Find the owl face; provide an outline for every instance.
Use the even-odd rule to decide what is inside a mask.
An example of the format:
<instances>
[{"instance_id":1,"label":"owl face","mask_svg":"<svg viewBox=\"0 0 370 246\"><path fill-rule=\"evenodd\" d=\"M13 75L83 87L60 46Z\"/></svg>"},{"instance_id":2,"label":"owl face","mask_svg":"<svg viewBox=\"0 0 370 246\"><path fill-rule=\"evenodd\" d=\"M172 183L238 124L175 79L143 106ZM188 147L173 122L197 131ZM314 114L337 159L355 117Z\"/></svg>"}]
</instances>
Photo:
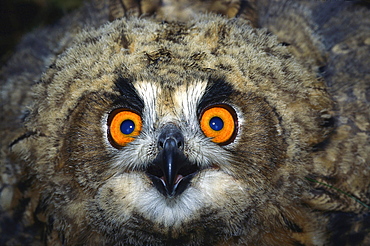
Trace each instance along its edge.
<instances>
[{"instance_id":1,"label":"owl face","mask_svg":"<svg viewBox=\"0 0 370 246\"><path fill-rule=\"evenodd\" d=\"M241 21L229 21L213 16L203 16L187 25L166 23L158 24L147 20L116 21L100 29L81 34L73 46L60 55L35 88L37 97L26 124L31 136L13 147L31 163L30 167L39 181L36 185L40 190L42 205L49 220L49 226L60 233L70 244L87 241L100 242L161 245L166 244L209 244L249 234L253 238L252 226L261 222L266 229L283 222L283 218L293 216L294 212L285 213L285 208L291 210L294 199L301 193L307 155L305 150L319 141L323 134L321 113L330 108L329 100L314 75L302 69L274 39L261 31L253 30ZM37 146L50 146L47 151Z\"/></svg>"},{"instance_id":2,"label":"owl face","mask_svg":"<svg viewBox=\"0 0 370 246\"><path fill-rule=\"evenodd\" d=\"M127 231L136 231L138 225L134 221L144 221L148 225L162 225L145 231L160 233L164 239L171 233L179 237L191 233L181 228L198 228L209 218L209 222L218 221L228 228L250 216L247 212L235 220L228 221L232 215L248 208L252 211L262 202L252 196L251 190L269 189L272 184L262 180L262 176L274 172L280 163L265 163L263 159L258 160L258 155L268 156L270 160L278 160L282 154L284 143L277 127L278 119L275 113L269 110L268 105L262 100L235 90L224 79L207 77L202 73L196 73L175 86L158 81L140 80L131 82L120 78L113 82L116 92L106 104L106 108L98 113L91 109L104 105L100 96L87 97L82 110L84 114L76 116L81 125L76 124L69 134L67 146L74 150L61 152L71 154L64 157L67 161L78 160L69 172L75 174L80 186L86 186L87 194L94 193L94 197L89 200L89 206L93 211L89 218L96 227L109 221L117 222L104 228L104 234L111 235L113 230L122 230L122 238ZM94 124L100 125L94 133L84 124L95 118ZM82 145L79 141L82 137L91 140ZM229 229L220 235L235 233ZM267 121L258 121L262 117L266 117ZM81 158L81 153L91 153ZM84 170L89 170L90 178ZM99 151L95 149L98 141ZM241 134L248 130L250 134ZM270 141L266 139L275 139L275 142ZM220 135L209 136L215 133ZM220 211L219 207L226 208ZM103 159L107 161L96 161Z\"/></svg>"}]
</instances>

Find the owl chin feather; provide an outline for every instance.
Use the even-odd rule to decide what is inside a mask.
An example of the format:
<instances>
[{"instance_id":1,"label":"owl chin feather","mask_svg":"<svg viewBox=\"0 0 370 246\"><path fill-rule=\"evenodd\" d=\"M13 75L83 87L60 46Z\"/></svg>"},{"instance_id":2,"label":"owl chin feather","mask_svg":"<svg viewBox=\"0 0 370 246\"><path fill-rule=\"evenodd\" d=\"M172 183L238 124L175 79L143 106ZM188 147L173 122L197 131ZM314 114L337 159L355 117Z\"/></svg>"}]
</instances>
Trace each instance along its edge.
<instances>
[{"instance_id":1,"label":"owl chin feather","mask_svg":"<svg viewBox=\"0 0 370 246\"><path fill-rule=\"evenodd\" d=\"M217 169L205 169L196 173L185 190L175 196L169 196L167 193L163 194L147 175L137 172L123 174L112 179L99 189L97 196L92 200L93 210L88 219L95 229L101 233L101 237L111 243L128 242L126 238L128 233L132 231L140 231L140 242L133 245L148 244L160 245L170 243L181 245L193 244L200 245L208 244L205 239L210 231L201 231L204 223L216 224L207 228L218 236L211 240L224 240L228 238L241 236L249 231L240 229L256 221L258 216L253 216L250 212L257 211L258 201L249 196L248 190L241 180L237 180L233 177ZM102 228L106 221L114 221L114 223ZM113 239L110 237L113 233L117 236ZM241 211L249 211L242 214L238 213ZM220 206L226 210L220 211ZM233 219L233 214L239 215ZM194 230L200 232L194 234ZM211 241L211 245L217 241ZM151 238L154 234L155 240ZM249 200L249 204L244 203ZM244 201L241 205L240 201Z\"/></svg>"}]
</instances>

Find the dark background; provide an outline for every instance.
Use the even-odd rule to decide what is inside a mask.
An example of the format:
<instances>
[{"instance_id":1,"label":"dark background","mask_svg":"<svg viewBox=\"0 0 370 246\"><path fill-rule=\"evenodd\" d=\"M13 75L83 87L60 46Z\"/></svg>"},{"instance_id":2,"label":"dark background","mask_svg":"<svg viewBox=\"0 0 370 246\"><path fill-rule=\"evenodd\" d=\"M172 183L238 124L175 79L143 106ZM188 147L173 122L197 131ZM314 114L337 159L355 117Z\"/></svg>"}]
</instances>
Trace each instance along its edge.
<instances>
[{"instance_id":1,"label":"dark background","mask_svg":"<svg viewBox=\"0 0 370 246\"><path fill-rule=\"evenodd\" d=\"M54 23L64 15L81 5L83 0L0 0L0 66L2 66L9 58L14 51L16 45L24 34L33 30L33 29Z\"/></svg>"}]
</instances>

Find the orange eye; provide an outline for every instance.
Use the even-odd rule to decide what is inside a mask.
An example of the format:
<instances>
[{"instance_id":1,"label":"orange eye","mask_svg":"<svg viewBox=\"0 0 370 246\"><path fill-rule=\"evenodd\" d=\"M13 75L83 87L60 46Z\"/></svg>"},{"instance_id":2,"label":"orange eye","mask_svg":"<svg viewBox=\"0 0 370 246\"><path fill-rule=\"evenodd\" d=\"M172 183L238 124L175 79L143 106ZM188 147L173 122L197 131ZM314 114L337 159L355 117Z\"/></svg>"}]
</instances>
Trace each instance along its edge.
<instances>
[{"instance_id":1,"label":"orange eye","mask_svg":"<svg viewBox=\"0 0 370 246\"><path fill-rule=\"evenodd\" d=\"M141 116L131 111L120 109L122 110L115 110L111 115L108 121L109 131L110 136L113 143L119 147L122 147L129 143L133 141L135 136L139 135L142 128L142 123Z\"/></svg>"},{"instance_id":2,"label":"orange eye","mask_svg":"<svg viewBox=\"0 0 370 246\"><path fill-rule=\"evenodd\" d=\"M232 109L226 105L217 105L212 107L205 110L202 115L200 119L200 126L202 130L207 137L212 138L213 142L223 145L229 144L230 142L234 140L236 133L236 124L237 126L236 118L236 114L233 109Z\"/></svg>"}]
</instances>

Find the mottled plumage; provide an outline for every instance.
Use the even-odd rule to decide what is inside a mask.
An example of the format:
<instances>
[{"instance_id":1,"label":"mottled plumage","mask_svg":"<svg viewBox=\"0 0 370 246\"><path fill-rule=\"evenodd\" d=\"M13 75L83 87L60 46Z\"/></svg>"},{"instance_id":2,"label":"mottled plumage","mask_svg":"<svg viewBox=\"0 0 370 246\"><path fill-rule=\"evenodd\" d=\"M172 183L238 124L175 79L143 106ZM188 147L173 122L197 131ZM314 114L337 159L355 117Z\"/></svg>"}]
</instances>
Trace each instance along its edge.
<instances>
[{"instance_id":1,"label":"mottled plumage","mask_svg":"<svg viewBox=\"0 0 370 246\"><path fill-rule=\"evenodd\" d=\"M370 197L370 84L369 80L370 22L368 4L359 2L274 1L122 1L90 1L54 26L39 30L26 36L11 59L1 71L1 158L0 223L2 244L97 245L370 245L369 211ZM230 128L224 138L209 137ZM129 117L125 121L132 129L120 122L118 117Z\"/></svg>"}]
</instances>

